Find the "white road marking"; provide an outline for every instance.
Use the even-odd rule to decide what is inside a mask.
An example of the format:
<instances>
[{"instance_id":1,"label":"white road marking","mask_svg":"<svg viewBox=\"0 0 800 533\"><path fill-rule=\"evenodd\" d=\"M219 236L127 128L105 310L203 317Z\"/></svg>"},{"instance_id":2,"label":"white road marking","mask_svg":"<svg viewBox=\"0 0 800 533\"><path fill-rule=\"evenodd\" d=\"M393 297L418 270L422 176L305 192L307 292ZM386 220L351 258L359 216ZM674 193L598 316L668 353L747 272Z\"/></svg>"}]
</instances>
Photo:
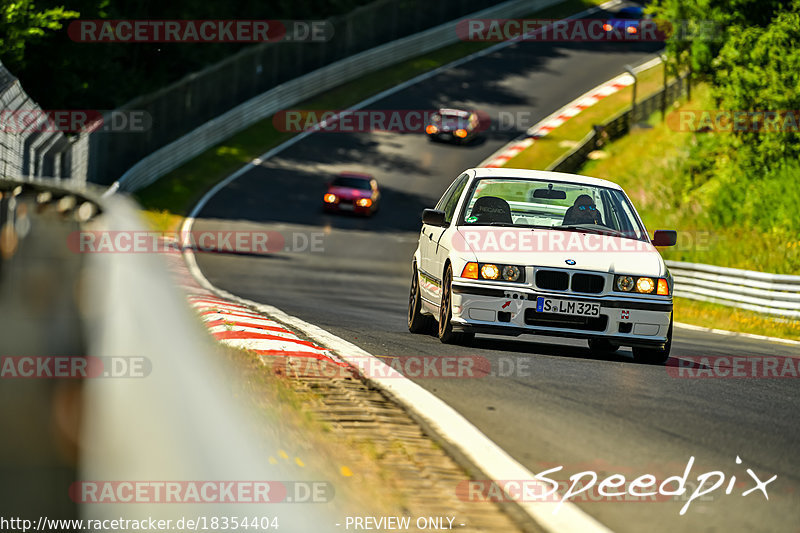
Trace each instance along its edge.
<instances>
[{"instance_id":1,"label":"white road marking","mask_svg":"<svg viewBox=\"0 0 800 533\"><path fill-rule=\"evenodd\" d=\"M491 480L534 480L534 474L513 458L455 410L433 394L406 378L383 379L365 378L378 386L397 402L407 408L415 419L466 458ZM192 250L184 249L184 256L188 268L200 285L220 296L264 312L281 322L299 330L319 344L335 351L337 355L357 368L365 364L365 357L370 358L370 369L383 362L371 354L317 326L287 314L275 307L244 299L216 287L205 278L198 266ZM546 502L518 502L519 507L542 528L549 532L612 533L608 528L570 502L564 503L557 514L552 514L558 504ZM210 189L193 208L181 227L181 232L190 232L196 217L212 197L229 184L253 168L315 132L310 130L302 132L245 165ZM447 70L511 45L515 41L506 41L487 48L411 79L352 106L348 111L359 109ZM567 18L576 18L618 5L622 0L612 0L604 4ZM545 483L539 483L543 493L548 487ZM555 114L547 118L552 119L559 115Z\"/></svg>"},{"instance_id":2,"label":"white road marking","mask_svg":"<svg viewBox=\"0 0 800 533\"><path fill-rule=\"evenodd\" d=\"M735 336L749 338L756 340L766 341L794 345L800 345L800 341L762 335L738 332L713 328L709 328L695 325L678 322L674 322L674 326L689 330L698 331L729 336Z\"/></svg>"}]
</instances>

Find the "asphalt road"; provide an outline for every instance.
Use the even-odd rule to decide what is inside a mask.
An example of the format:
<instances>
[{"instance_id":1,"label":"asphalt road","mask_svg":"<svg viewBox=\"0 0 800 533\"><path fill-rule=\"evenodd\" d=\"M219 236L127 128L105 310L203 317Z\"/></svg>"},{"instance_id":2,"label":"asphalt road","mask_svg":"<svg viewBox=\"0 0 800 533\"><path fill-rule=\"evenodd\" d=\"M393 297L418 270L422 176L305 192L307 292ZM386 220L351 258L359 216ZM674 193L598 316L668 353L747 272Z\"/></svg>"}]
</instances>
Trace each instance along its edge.
<instances>
[{"instance_id":1,"label":"asphalt road","mask_svg":"<svg viewBox=\"0 0 800 533\"><path fill-rule=\"evenodd\" d=\"M583 342L557 339L480 337L470 349L443 345L434 337L408 334L405 319L411 257L420 228L419 212L434 203L461 170L474 166L521 131L588 90L651 56L654 45L567 43L521 43L439 74L370 106L375 109L431 109L443 105L482 109L496 119L499 112L528 112L515 130L494 131L466 147L427 142L423 134L380 133L321 133L312 135L238 178L216 194L200 212L194 229L280 231L292 250L259 256L243 254L198 254L198 264L207 278L216 286L246 298L267 303L324 328L378 356L431 355L476 355L488 358L496 375L477 379L424 379L416 381L446 401L534 473L563 464L563 476L590 469L604 477L617 472L632 478L651 473L659 479L682 474L690 457L695 457L690 482L700 473L718 470L726 475L726 483L709 497L693 501L684 517L678 514L685 501L635 502L575 502L614 531L796 531L800 518L797 381L790 379L680 379L665 368L632 364L629 349L605 360L592 357ZM368 171L379 179L384 195L381 211L372 219L326 215L319 208L326 181L340 170ZM693 355L800 355L796 347L676 329L672 359ZM753 484L747 468L763 479L778 476L768 487L769 502L758 491L742 496ZM322 251L309 251L304 245L311 234L321 234ZM730 496L723 494L731 475L738 479Z\"/></svg>"}]
</instances>

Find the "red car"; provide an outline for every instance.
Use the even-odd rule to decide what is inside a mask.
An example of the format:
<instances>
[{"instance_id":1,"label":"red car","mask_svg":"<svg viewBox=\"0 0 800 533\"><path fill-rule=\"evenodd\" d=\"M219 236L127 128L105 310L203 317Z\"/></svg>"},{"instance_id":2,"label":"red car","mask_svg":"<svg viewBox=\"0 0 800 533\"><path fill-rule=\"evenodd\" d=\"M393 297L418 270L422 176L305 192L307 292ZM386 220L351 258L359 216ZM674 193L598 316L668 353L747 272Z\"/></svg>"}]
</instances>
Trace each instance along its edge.
<instances>
[{"instance_id":1,"label":"red car","mask_svg":"<svg viewBox=\"0 0 800 533\"><path fill-rule=\"evenodd\" d=\"M323 197L323 205L325 210L329 212L351 212L368 216L377 212L380 201L380 193L377 182L371 175L367 174L351 172L345 172L337 175L329 185L327 191Z\"/></svg>"}]
</instances>

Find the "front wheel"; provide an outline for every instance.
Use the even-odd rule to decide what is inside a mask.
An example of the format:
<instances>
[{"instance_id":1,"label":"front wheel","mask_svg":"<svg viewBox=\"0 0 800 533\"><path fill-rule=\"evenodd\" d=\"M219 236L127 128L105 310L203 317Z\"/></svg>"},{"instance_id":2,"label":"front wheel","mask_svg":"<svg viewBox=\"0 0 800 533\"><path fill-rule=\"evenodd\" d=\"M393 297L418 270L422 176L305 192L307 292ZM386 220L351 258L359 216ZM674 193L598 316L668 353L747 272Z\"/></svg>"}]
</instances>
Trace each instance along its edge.
<instances>
[{"instance_id":1,"label":"front wheel","mask_svg":"<svg viewBox=\"0 0 800 533\"><path fill-rule=\"evenodd\" d=\"M418 272L415 263L412 268L412 277L409 298L407 320L408 324L408 328L411 333L427 333L433 331L434 321L433 317L428 315L421 314L421 302Z\"/></svg>"},{"instance_id":2,"label":"front wheel","mask_svg":"<svg viewBox=\"0 0 800 533\"><path fill-rule=\"evenodd\" d=\"M439 313L438 330L438 336L441 342L447 344L469 344L474 338L474 333L464 332L454 332L451 321L452 317L452 302L451 298L452 290L452 269L449 264L446 269L442 282L442 294Z\"/></svg>"},{"instance_id":3,"label":"front wheel","mask_svg":"<svg viewBox=\"0 0 800 533\"><path fill-rule=\"evenodd\" d=\"M666 363L669 358L671 347L673 328L673 321L671 317L665 345L660 348L649 348L635 347L632 349L634 360L638 363L656 365L662 365Z\"/></svg>"}]
</instances>

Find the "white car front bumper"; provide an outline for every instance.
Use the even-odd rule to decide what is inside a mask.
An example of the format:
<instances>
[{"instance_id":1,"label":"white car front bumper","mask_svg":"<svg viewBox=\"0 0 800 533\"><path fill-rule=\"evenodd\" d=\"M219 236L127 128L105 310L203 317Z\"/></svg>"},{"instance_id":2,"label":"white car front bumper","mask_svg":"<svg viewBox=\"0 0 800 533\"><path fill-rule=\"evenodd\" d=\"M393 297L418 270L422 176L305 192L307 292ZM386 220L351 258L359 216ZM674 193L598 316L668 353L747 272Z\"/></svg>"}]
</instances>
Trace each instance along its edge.
<instances>
[{"instance_id":1,"label":"white car front bumper","mask_svg":"<svg viewBox=\"0 0 800 533\"><path fill-rule=\"evenodd\" d=\"M528 287L512 287L461 279L453 281L452 310L452 322L454 330L503 335L533 334L580 338L605 338L617 344L627 346L662 346L666 342L672 313L672 297L641 296L615 293L598 295L590 295L539 290ZM569 300L600 303L600 316L590 318L536 312L537 300L539 296Z\"/></svg>"}]
</instances>

